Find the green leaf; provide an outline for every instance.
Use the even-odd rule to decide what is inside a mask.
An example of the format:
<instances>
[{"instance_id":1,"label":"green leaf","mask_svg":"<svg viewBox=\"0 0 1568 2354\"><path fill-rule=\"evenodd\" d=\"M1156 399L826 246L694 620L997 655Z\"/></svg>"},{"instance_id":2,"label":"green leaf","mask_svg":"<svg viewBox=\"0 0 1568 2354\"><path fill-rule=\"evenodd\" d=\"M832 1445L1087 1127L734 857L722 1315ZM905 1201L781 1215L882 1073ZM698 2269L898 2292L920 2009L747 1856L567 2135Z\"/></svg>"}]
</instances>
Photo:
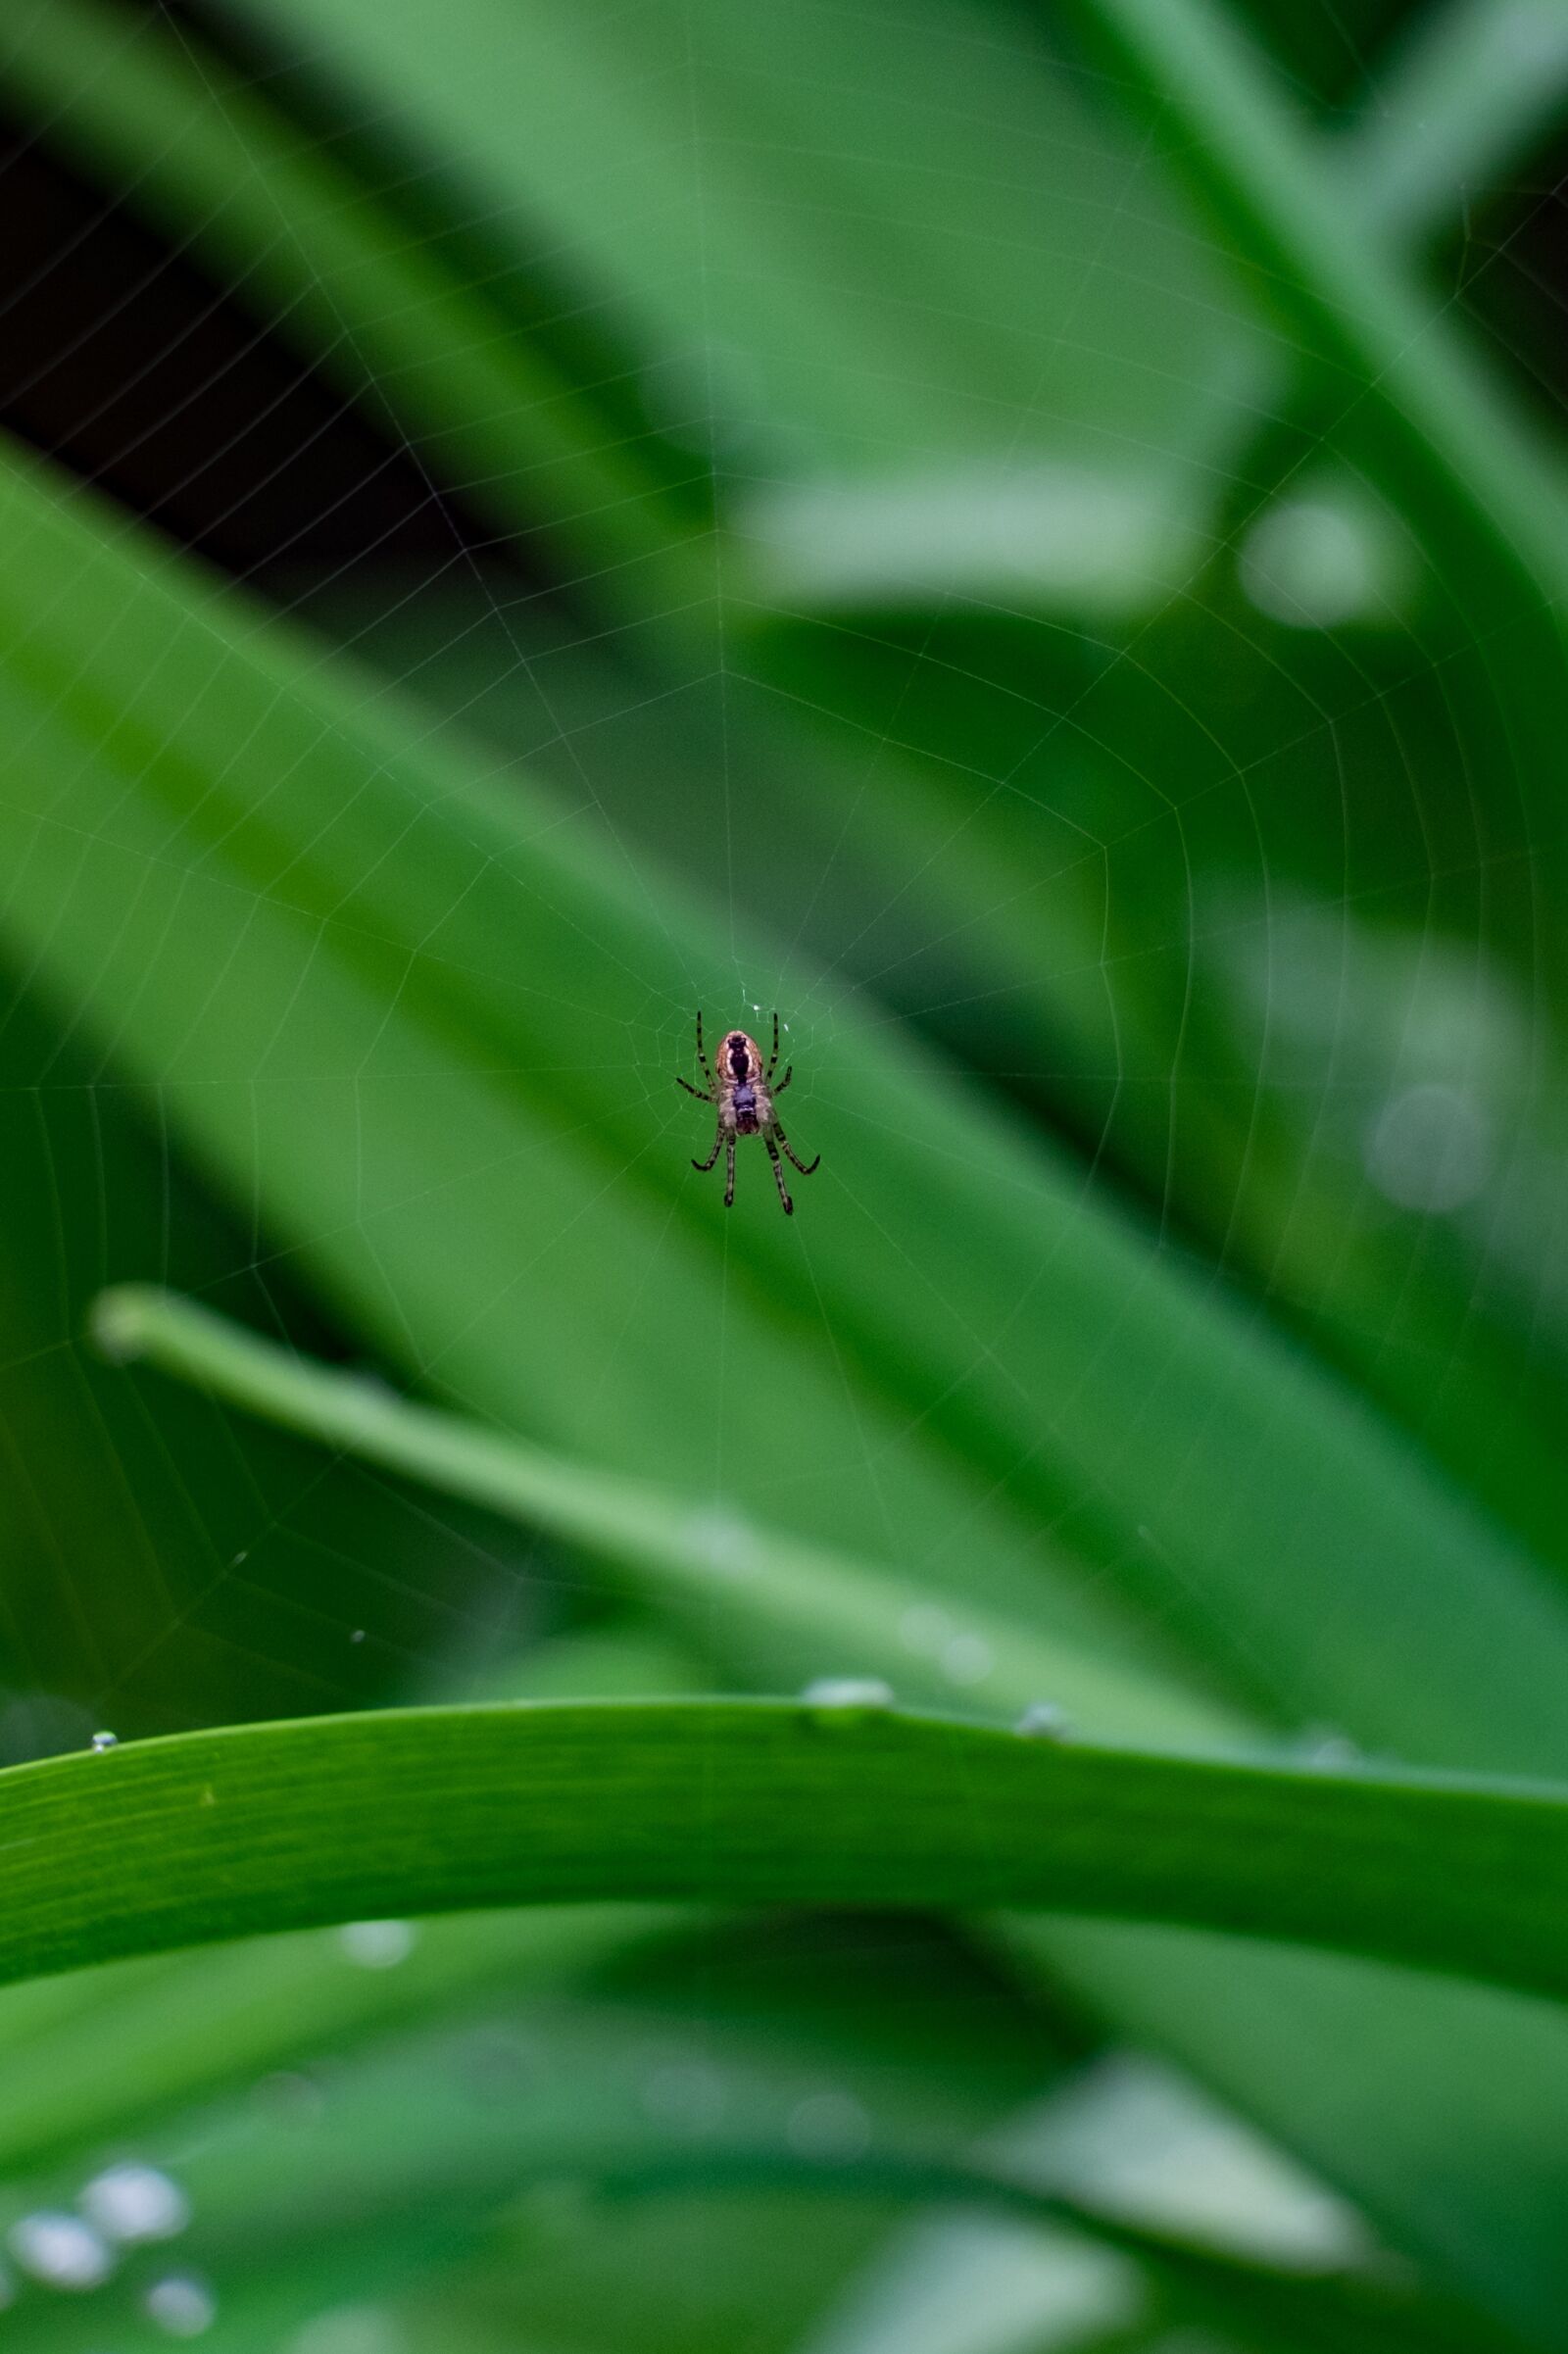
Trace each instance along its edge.
<instances>
[{"instance_id":1,"label":"green leaf","mask_svg":"<svg viewBox=\"0 0 1568 2354\"><path fill-rule=\"evenodd\" d=\"M590 1905L400 1925L410 1948L395 1968L356 1969L338 1936L311 1932L91 1973L101 1986L161 1971L168 1989L164 2019L118 2005L102 2025L144 2042L149 2069L181 2040L175 1985L191 1996L198 2049L212 2045L224 2011L238 2035L230 2075L198 2109L134 2112L110 2100L92 2117L88 2073L109 2039L89 2035L73 2086L78 2145L167 2150L193 2216L178 2260L214 2281L226 2328L264 2286L300 2321L323 2300L322 2266L346 2275L362 2304L509 2236L533 2185L577 2182L672 2152L788 2147L788 2123L806 2088L835 2085L841 2105L870 2121L878 2144L950 2159L1054 2080L1059 2060L1050 2024L939 1926L898 1918L667 1918L647 1905L626 1909L643 1930L602 1958L615 1926ZM517 1970L440 2008L428 2003L432 1980L472 1933L512 1939ZM67 2148L48 2175L7 2173L0 2232L22 2212L71 2206L80 2192L80 2157ZM264 2047L242 1998L248 1972L262 2022L282 2026L291 1990L304 1994L293 2042ZM377 2039L335 2032L328 2005L358 1996L381 2020ZM96 2310L119 2344L133 2281L122 2277ZM0 2017L23 1995L81 1986L66 1978L0 1995ZM602 2226L586 2234L589 2261L607 2245ZM860 2216L865 2247L883 2226L876 2214ZM207 1971L218 1976L217 2001L202 2000Z\"/></svg>"},{"instance_id":2,"label":"green leaf","mask_svg":"<svg viewBox=\"0 0 1568 2354\"><path fill-rule=\"evenodd\" d=\"M1540 2102L1568 2087L1568 2054L1559 2014L1462 1984L1389 1982L1305 1950L1270 1947L1243 1957L1225 1939L1176 1933L1034 1918L1008 1933L1026 1962L1059 1971L1110 2019L1176 2052L1244 2110L1265 2117L1322 2171L1350 2187L1391 2230L1539 2337L1553 2309L1556 2254L1555 2151L1535 2131ZM493 1437L295 1361L175 1300L122 1292L103 1303L103 1337L339 1447L352 1447L613 1548L672 1596L707 1594L709 1624L745 1652L748 1618L777 1641L797 1610L799 1638L818 1612L820 1630L905 1681L911 1665L887 1585L846 1560L815 1581L790 1549L753 1529L748 1573L736 1578L733 1547L717 1562L668 1522L668 1498L634 1495ZM1451 2146L1454 2108L1489 2118L1495 2153L1478 2168ZM1004 1631L989 1696L1031 1668L1033 1640L1024 1628ZM1466 2241L1456 2261L1454 2236L1461 2201ZM1343 2129L1348 2109L1357 2122L1348 2141Z\"/></svg>"},{"instance_id":3,"label":"green leaf","mask_svg":"<svg viewBox=\"0 0 1568 2354\"><path fill-rule=\"evenodd\" d=\"M1117 94L1162 120L1172 159L1219 223L1230 251L1253 265L1258 296L1305 337L1306 349L1341 376L1345 425L1373 474L1432 537L1432 551L1473 600L1479 584L1459 567L1479 563L1514 621L1522 609L1568 595L1568 569L1558 479L1522 418L1450 329L1447 299L1422 301L1389 260L1382 238L1358 220L1349 188L1342 194L1328 159L1319 155L1240 28L1214 0L1076 0L1076 13L1109 43L1122 73Z\"/></svg>"},{"instance_id":4,"label":"green leaf","mask_svg":"<svg viewBox=\"0 0 1568 2354\"><path fill-rule=\"evenodd\" d=\"M403 1400L381 1384L357 1380L305 1360L177 1296L127 1286L101 1297L93 1310L93 1332L103 1352L122 1362L144 1361L302 1435L609 1556L648 1599L685 1612L695 1632L723 1628L732 1648L761 1656L774 1671L793 1658L805 1676L816 1672L828 1645L843 1671L882 1668L899 1649L898 1629L931 1608L930 1588L896 1571L819 1549L745 1516L562 1457L510 1436ZM977 1705L1013 1712L1046 1695L1093 1725L1136 1723L1147 1737L1221 1737L1248 1729L1247 1721L1093 1652L1043 1636L1025 1618L1003 1616L970 1598L947 1635L969 1645L975 1662L963 1688ZM952 1688L939 1663L908 1643L900 1664L903 1687L931 1698Z\"/></svg>"},{"instance_id":5,"label":"green leaf","mask_svg":"<svg viewBox=\"0 0 1568 2354\"><path fill-rule=\"evenodd\" d=\"M710 1486L716 1416L754 1505L813 1541L914 1559L1079 1651L1099 1646L1300 1722L1325 1716L1413 1758L1546 1771L1562 1752L1568 1607L1530 1561L1276 1336L1083 1187L1078 1174L850 1000L778 965L778 996L812 1025L793 1100L797 1138L829 1147L811 1210L790 1222L753 1186L745 1272L726 1282L722 1211L694 1186L673 1073L688 1056L687 1009L740 994L715 922L514 777L506 796L425 746L378 686L208 592L148 542L117 547L87 500L65 507L16 459L8 475L12 640L0 680L13 770L0 804L7 934L173 1116L199 1158L238 1200L263 1187L276 1230L368 1335L467 1402L561 1445L591 1431L629 1473ZM1476 1616L1488 1624L1487 1674L1508 1698L1479 1733ZM624 1060L611 1085L584 1042L604 1036ZM710 1369L724 1350L745 1369L715 1400ZM1115 1598L1157 1576L1160 1611Z\"/></svg>"},{"instance_id":6,"label":"green leaf","mask_svg":"<svg viewBox=\"0 0 1568 2354\"><path fill-rule=\"evenodd\" d=\"M681 490L693 462L610 418L583 379L602 373L583 352L561 352L542 332L521 332L492 291L452 264L420 218L406 219L352 162L289 119L258 84L212 51L196 27L129 18L101 0L54 0L17 14L0 56L0 82L51 139L163 228L377 417L391 417L434 477L470 481L522 542L544 536L568 546L579 573L601 564L619 596L686 606L712 594L706 483Z\"/></svg>"},{"instance_id":7,"label":"green leaf","mask_svg":"<svg viewBox=\"0 0 1568 2354\"><path fill-rule=\"evenodd\" d=\"M681 1130L660 1137L693 1004L736 998L745 973L690 901L562 816L522 776L488 790L466 760L428 758L411 706L377 711L375 685L205 588L86 498L66 515L24 466L12 484L5 731L16 774L4 813L8 932L56 1000L149 1091L233 1200L262 1202L271 1230L365 1336L478 1410L634 1473L711 1495L715 1464L744 1467L746 1507L824 1545L920 1561L934 1593L1030 1617L1043 1635L1181 1661L1183 1676L1262 1695L1288 1724L1325 1714L1407 1752L1537 1767L1561 1754L1562 1621L1545 1582L1400 1447L1169 1249L1086 1192L1080 1176L841 994L789 978L786 1009L807 1003L812 1050L793 1100L827 1112L845 1148L826 1162L809 1224L744 1198L728 1229L679 1173ZM1338 2009L1368 2031L1357 2079L1402 2119L1414 2103L1445 2134L1487 2094L1465 2035L1428 2035L1430 2005L1355 1987ZM1555 2248L1516 2203L1491 2240L1520 2300L1556 2317ZM1225 2001L1248 1963L1227 1953L1187 2019L1213 2071L1233 2045ZM1264 2047L1245 2097L1297 2133L1300 2102ZM1371 2131L1339 2163L1375 2163L1390 2137ZM1387 2197L1411 2199L1408 2170L1383 2169ZM1521 2164L1538 2145L1522 2118L1510 2141ZM1536 2084L1558 2047L1541 2022Z\"/></svg>"},{"instance_id":8,"label":"green leaf","mask_svg":"<svg viewBox=\"0 0 1568 2354\"><path fill-rule=\"evenodd\" d=\"M0 1973L8 1978L275 1928L507 1904L629 1898L922 1907L1033 1907L1216 1927L1250 1936L1313 1942L1556 1993L1568 1991L1568 1790L1464 1779L1318 1771L1065 1743L890 1710L855 1685L820 1700L558 1703L391 1712L181 1736L12 1769L0 1783L8 1864Z\"/></svg>"},{"instance_id":9,"label":"green leaf","mask_svg":"<svg viewBox=\"0 0 1568 2354\"><path fill-rule=\"evenodd\" d=\"M527 745L564 797L587 782L623 837L724 897L729 774L749 777L749 839L776 908L814 954L863 980L893 1010L973 1069L1004 1075L1174 1212L1254 1290L1288 1298L1298 1325L1544 1561L1568 1576L1560 1430L1568 1389L1568 1263L1547 1206L1568 1136L1562 1086L1536 1084L1530 984L1509 946L1531 940L1529 858L1489 879L1497 953L1479 977L1466 884L1448 892L1396 828L1343 823L1339 775L1418 776L1421 825L1440 829L1455 770L1487 769L1487 708L1455 659L1412 686L1403 640L1372 656L1318 644L1287 682L1275 632L1240 631L1224 591L1140 633L1138 660L1080 696L1071 743L1030 682L1038 642L968 644L961 682L938 625L898 702L901 748L791 731L768 677L779 667L848 717L880 677L906 678L914 643L861 635L830 673L826 628L787 654L753 647L708 686L659 694L658 677L531 615L501 621L484 584L444 581L423 592L327 584L309 613L417 694L455 742L479 729L504 759ZM1394 1202L1368 1176L1368 1139L1414 1087L1471 1121L1481 1156L1478 1196L1447 1217ZM1232 697L1220 720L1188 707L1181 683L1205 657L1198 628L1226 629ZM1126 1084L1133 1070L1180 1069L1180 1088ZM1254 769L1278 780L1267 796L1246 791ZM1423 879L1405 913L1412 857ZM1322 711L1335 711L1326 763Z\"/></svg>"},{"instance_id":10,"label":"green leaf","mask_svg":"<svg viewBox=\"0 0 1568 2354\"><path fill-rule=\"evenodd\" d=\"M645 1905L479 1914L435 1922L394 1968L353 1968L338 1940L311 1933L185 1954L112 1963L74 1975L13 1986L0 1998L0 2062L8 2091L0 2126L0 2176L15 2182L77 2147L120 2144L176 2107L214 2098L238 2077L249 2081L329 2048L341 2057L444 2010L464 2009L503 1985L515 1996L591 1971L668 1935L674 1917ZM646 1641L609 1630L541 1643L509 1674L507 1698L599 1697L699 1690L691 1668Z\"/></svg>"},{"instance_id":11,"label":"green leaf","mask_svg":"<svg viewBox=\"0 0 1568 2354\"><path fill-rule=\"evenodd\" d=\"M1420 239L1456 228L1476 189L1497 185L1561 118L1568 103L1568 16L1551 0L1443 0L1411 15L1397 28L1392 53L1378 59L1375 95L1339 144L1338 157L1353 173L1359 202L1387 236Z\"/></svg>"}]
</instances>

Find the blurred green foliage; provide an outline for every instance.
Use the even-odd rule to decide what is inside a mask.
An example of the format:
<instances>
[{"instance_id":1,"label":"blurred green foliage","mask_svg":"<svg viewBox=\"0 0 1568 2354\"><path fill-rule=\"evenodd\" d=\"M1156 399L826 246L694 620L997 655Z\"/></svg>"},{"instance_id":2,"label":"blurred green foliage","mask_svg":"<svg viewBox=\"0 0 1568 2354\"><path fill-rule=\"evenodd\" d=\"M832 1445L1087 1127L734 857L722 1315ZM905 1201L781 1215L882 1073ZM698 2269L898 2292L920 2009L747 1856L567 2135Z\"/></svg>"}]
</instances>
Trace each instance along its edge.
<instances>
[{"instance_id":1,"label":"blurred green foliage","mask_svg":"<svg viewBox=\"0 0 1568 2354\"><path fill-rule=\"evenodd\" d=\"M1 1431L0 1755L401 1699L777 1690L853 1673L993 1716L1027 1685L1113 1741L1196 1735L1568 1783L1561 726L1565 527L1549 190L1568 102L1568 39L1552 0L1268 10L1205 0L540 7L535 0L19 0L0 34L0 88L41 261L9 271L16 357L0 447ZM19 1986L0 2005L14 2340L85 2353L189 2335L298 2354L660 2347L964 2354L1054 2347L1562 2346L1568 2035L1544 1999L1211 1933L1067 1919L738 1918L593 1910L316 1933ZM367 1382L417 1389L531 1450L528 1495L465 1487L416 1450L350 1461L329 1415L270 1432L219 1397L103 1362L86 1336L97 1292L161 1282ZM786 1224L754 1146L726 1219L691 1103L695 1015L762 1029L788 1022L791 1137L823 1161ZM108 2167L134 2163L190 2202L178 2233L139 2236Z\"/></svg>"}]
</instances>

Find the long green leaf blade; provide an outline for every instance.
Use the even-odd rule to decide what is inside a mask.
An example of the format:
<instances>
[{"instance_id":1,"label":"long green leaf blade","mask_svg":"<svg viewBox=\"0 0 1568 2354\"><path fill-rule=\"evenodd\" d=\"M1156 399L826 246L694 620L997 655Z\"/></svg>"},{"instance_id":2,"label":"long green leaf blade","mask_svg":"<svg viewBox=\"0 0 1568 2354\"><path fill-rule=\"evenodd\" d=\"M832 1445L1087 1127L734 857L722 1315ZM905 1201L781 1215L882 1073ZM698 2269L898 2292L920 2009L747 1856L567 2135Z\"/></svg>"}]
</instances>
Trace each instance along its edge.
<instances>
[{"instance_id":1,"label":"long green leaf blade","mask_svg":"<svg viewBox=\"0 0 1568 2354\"><path fill-rule=\"evenodd\" d=\"M1173 133L1170 150L1239 254L1257 267L1259 292L1342 376L1347 431L1364 446L1369 466L1436 537L1435 555L1453 565L1455 584L1466 579L1465 562L1481 563L1494 587L1553 606L1568 590L1568 557L1557 478L1506 399L1449 328L1446 302L1421 302L1338 188L1227 11L1208 0L1078 0L1077 13L1107 38L1125 72L1127 95L1163 116Z\"/></svg>"},{"instance_id":2,"label":"long green leaf blade","mask_svg":"<svg viewBox=\"0 0 1568 2354\"><path fill-rule=\"evenodd\" d=\"M611 1557L656 1604L696 1613L704 1626L722 1625L744 1652L763 1647L771 1666L794 1654L808 1673L830 1644L843 1668L882 1668L899 1650L899 1626L932 1601L928 1583L809 1545L740 1516L706 1510L699 1500L560 1457L507 1434L401 1399L389 1390L313 1363L175 1295L123 1286L99 1298L92 1330L106 1355L124 1362L144 1361L286 1429ZM966 1692L978 1706L1013 1711L1047 1694L1096 1727L1136 1725L1144 1738L1225 1738L1250 1729L1247 1719L1105 1658L1044 1635L1026 1620L999 1616L971 1598L952 1626L976 1656ZM943 1694L941 1673L908 1649L900 1661L901 1684L927 1697Z\"/></svg>"},{"instance_id":3,"label":"long green leaf blade","mask_svg":"<svg viewBox=\"0 0 1568 2354\"><path fill-rule=\"evenodd\" d=\"M377 1713L181 1736L14 1769L0 1783L7 1871L0 1972L9 1977L280 1927L536 1901L637 1898L918 1907L1032 1907L1204 1925L1252 1936L1315 1942L1553 1991L1568 1991L1568 1790L1448 1778L1298 1768L1064 1743L865 1704L845 1700L544 1703Z\"/></svg>"}]
</instances>

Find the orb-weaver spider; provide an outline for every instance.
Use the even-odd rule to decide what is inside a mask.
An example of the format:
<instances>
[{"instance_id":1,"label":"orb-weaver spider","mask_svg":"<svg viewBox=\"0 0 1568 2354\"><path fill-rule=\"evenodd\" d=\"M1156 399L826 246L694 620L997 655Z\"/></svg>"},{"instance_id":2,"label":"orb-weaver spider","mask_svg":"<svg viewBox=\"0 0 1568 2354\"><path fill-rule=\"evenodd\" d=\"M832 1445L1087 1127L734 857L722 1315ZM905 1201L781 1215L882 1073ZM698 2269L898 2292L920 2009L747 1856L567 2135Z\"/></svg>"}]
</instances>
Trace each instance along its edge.
<instances>
[{"instance_id":1,"label":"orb-weaver spider","mask_svg":"<svg viewBox=\"0 0 1568 2354\"><path fill-rule=\"evenodd\" d=\"M793 1215L794 1205L784 1178L779 1147L801 1175L811 1175L819 1165L820 1153L808 1165L797 1157L776 1115L775 1100L791 1082L794 1066L790 1064L775 1085L773 1077L779 1054L779 1023L776 1011L772 1018L772 1053L764 1068L760 1048L747 1033L732 1029L722 1040L717 1056L717 1075L710 1068L705 1051L701 1010L696 1016L698 1059L710 1086L705 1092L681 1076L675 1082L699 1100L716 1105L717 1124L713 1148L706 1160L693 1160L693 1168L704 1174L714 1166L721 1149L726 1152L725 1208L733 1204L735 1181L735 1145L737 1136L760 1134L771 1159L784 1214Z\"/></svg>"}]
</instances>

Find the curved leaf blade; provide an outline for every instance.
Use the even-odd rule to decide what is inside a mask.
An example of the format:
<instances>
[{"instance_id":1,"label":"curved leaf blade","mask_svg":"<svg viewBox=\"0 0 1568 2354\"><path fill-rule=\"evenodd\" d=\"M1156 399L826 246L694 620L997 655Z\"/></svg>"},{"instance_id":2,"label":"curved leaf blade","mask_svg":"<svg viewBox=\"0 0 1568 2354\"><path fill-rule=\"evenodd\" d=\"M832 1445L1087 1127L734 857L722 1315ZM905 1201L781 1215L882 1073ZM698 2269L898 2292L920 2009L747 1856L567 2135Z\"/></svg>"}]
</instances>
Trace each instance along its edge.
<instances>
[{"instance_id":1,"label":"curved leaf blade","mask_svg":"<svg viewBox=\"0 0 1568 2354\"><path fill-rule=\"evenodd\" d=\"M1331 1946L1546 1990L1568 1992L1568 1791L1545 1786L1383 1772L1345 1776L1272 1763L1045 1741L950 1719L806 1699L524 1703L328 1717L181 1736L17 1768L0 1778L0 1835L7 1859L0 1977L337 1919L606 1898L916 1907L1023 1907L1183 1923Z\"/></svg>"}]
</instances>

